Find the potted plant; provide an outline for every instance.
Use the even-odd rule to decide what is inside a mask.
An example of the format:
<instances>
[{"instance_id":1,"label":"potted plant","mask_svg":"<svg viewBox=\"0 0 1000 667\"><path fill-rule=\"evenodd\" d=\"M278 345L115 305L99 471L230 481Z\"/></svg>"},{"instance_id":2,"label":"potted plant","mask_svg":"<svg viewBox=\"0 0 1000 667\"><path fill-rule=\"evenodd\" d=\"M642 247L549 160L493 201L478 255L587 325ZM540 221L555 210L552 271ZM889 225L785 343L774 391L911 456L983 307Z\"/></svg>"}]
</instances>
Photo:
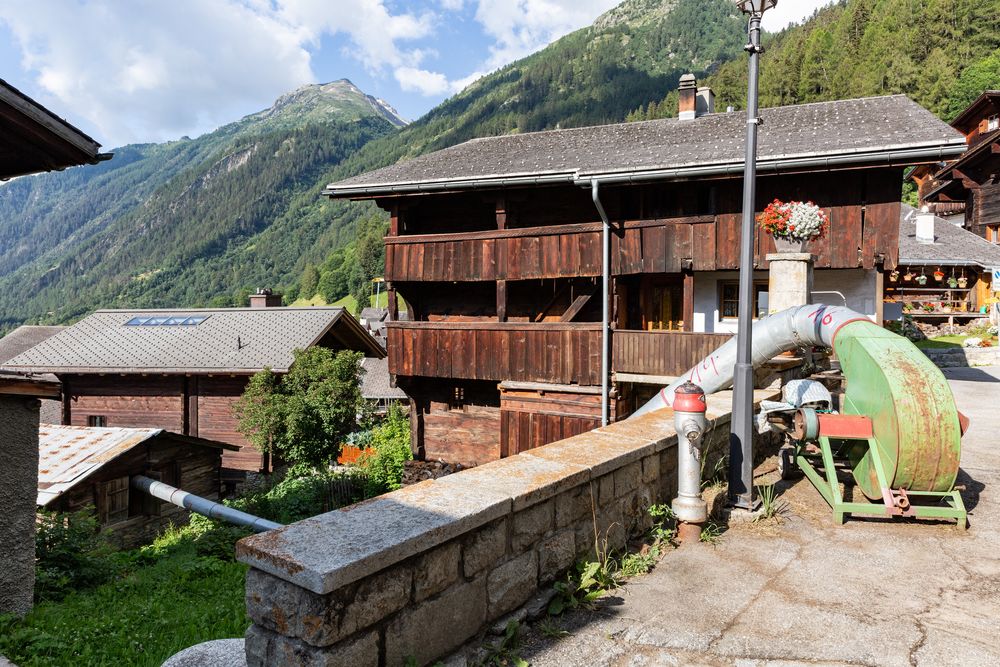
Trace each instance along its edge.
<instances>
[{"instance_id":1,"label":"potted plant","mask_svg":"<svg viewBox=\"0 0 1000 667\"><path fill-rule=\"evenodd\" d=\"M908 271L903 277L904 282L913 282L915 275L912 271L913 270L908 270Z\"/></svg>"},{"instance_id":2,"label":"potted plant","mask_svg":"<svg viewBox=\"0 0 1000 667\"><path fill-rule=\"evenodd\" d=\"M931 302L927 302L923 304L923 309L926 313L930 313L934 311L935 307L933 303Z\"/></svg>"},{"instance_id":3,"label":"potted plant","mask_svg":"<svg viewBox=\"0 0 1000 667\"><path fill-rule=\"evenodd\" d=\"M756 218L762 230L772 235L778 252L802 252L807 242L824 236L829 227L829 221L825 212L818 206L811 202L791 201L786 203L776 199Z\"/></svg>"},{"instance_id":4,"label":"potted plant","mask_svg":"<svg viewBox=\"0 0 1000 667\"><path fill-rule=\"evenodd\" d=\"M933 273L934 280L937 282L941 282L944 279L945 275L938 267Z\"/></svg>"},{"instance_id":5,"label":"potted plant","mask_svg":"<svg viewBox=\"0 0 1000 667\"><path fill-rule=\"evenodd\" d=\"M889 275L890 283L897 283L900 277L900 272L897 270L892 270Z\"/></svg>"},{"instance_id":6,"label":"potted plant","mask_svg":"<svg viewBox=\"0 0 1000 667\"><path fill-rule=\"evenodd\" d=\"M947 280L948 287L953 289L958 287L958 280L952 274Z\"/></svg>"},{"instance_id":7,"label":"potted plant","mask_svg":"<svg viewBox=\"0 0 1000 667\"><path fill-rule=\"evenodd\" d=\"M917 284L923 286L927 284L928 279L922 268L922 273L914 279L916 280Z\"/></svg>"},{"instance_id":8,"label":"potted plant","mask_svg":"<svg viewBox=\"0 0 1000 667\"><path fill-rule=\"evenodd\" d=\"M964 273L964 267L960 276L957 281L959 288L964 289L967 287L968 281Z\"/></svg>"}]
</instances>

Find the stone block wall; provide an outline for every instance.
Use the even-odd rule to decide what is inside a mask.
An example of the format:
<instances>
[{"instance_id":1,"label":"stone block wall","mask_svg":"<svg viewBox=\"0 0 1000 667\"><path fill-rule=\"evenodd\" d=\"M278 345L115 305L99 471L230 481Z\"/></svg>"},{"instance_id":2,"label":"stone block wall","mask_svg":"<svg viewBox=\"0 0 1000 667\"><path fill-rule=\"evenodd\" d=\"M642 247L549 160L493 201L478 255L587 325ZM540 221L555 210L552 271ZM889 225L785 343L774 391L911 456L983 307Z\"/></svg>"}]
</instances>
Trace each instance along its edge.
<instances>
[{"instance_id":1,"label":"stone block wall","mask_svg":"<svg viewBox=\"0 0 1000 667\"><path fill-rule=\"evenodd\" d=\"M4 461L0 470L0 542L0 613L25 614L32 609L35 559L35 520L38 470L38 446L39 400L23 396L0 394L0 428Z\"/></svg>"},{"instance_id":2,"label":"stone block wall","mask_svg":"<svg viewBox=\"0 0 1000 667\"><path fill-rule=\"evenodd\" d=\"M237 545L237 558L251 566L247 579L247 610L253 622L245 638L248 665L397 666L412 661L421 666L445 656L545 589L578 558L594 554L596 543L611 549L624 547L628 536L648 529L651 521L646 510L653 503L670 501L676 490L676 435L669 410L613 425L436 480L432 480L278 530L247 538ZM711 410L715 439L728 439L729 409Z\"/></svg>"}]
</instances>

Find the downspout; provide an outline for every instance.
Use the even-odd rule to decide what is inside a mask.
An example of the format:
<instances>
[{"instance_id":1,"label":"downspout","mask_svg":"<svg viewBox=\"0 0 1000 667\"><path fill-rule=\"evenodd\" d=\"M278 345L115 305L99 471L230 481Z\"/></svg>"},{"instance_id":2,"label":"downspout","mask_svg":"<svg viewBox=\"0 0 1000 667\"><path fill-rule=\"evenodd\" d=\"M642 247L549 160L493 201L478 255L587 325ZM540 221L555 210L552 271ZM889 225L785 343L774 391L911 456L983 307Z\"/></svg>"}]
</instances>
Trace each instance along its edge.
<instances>
[{"instance_id":1,"label":"downspout","mask_svg":"<svg viewBox=\"0 0 1000 667\"><path fill-rule=\"evenodd\" d=\"M218 519L249 528L258 533L282 527L282 525L229 507L141 475L131 477L131 486L137 490L147 493L157 498L213 519Z\"/></svg>"},{"instance_id":2,"label":"downspout","mask_svg":"<svg viewBox=\"0 0 1000 667\"><path fill-rule=\"evenodd\" d=\"M601 362L601 394L602 426L608 425L610 421L609 381L610 371L610 310L609 306L610 290L610 222L600 199L599 190L599 182L596 178L591 183L592 198L603 223L602 240L602 339Z\"/></svg>"}]
</instances>

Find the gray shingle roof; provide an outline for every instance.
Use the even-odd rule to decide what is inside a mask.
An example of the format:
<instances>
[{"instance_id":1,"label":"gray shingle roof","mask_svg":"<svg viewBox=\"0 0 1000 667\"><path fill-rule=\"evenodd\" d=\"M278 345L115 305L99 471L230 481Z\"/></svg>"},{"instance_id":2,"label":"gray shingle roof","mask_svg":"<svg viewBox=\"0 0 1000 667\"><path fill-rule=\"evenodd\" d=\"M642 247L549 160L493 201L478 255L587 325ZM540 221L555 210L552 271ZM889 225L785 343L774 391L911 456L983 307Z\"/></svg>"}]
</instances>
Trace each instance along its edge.
<instances>
[{"instance_id":1,"label":"gray shingle roof","mask_svg":"<svg viewBox=\"0 0 1000 667\"><path fill-rule=\"evenodd\" d=\"M408 400L407 394L400 389L391 386L387 359L364 358L362 362L362 367L365 371L362 377L361 386L361 391L363 398L371 400L383 400L387 399L400 400Z\"/></svg>"},{"instance_id":2,"label":"gray shingle roof","mask_svg":"<svg viewBox=\"0 0 1000 667\"><path fill-rule=\"evenodd\" d=\"M447 184L455 188L478 181L515 182L519 179L555 182L618 174L653 173L664 179L690 174L692 169L714 168L713 173L742 173L746 120L745 112L711 114L692 120L671 119L560 130L478 139L329 185L324 194L343 197L383 192L429 189ZM903 95L897 95L762 109L759 148L760 167L766 172L770 163L799 159L847 156L846 164L871 162L875 153L910 151L900 159L938 159L964 151L964 136Z\"/></svg>"},{"instance_id":3,"label":"gray shingle roof","mask_svg":"<svg viewBox=\"0 0 1000 667\"><path fill-rule=\"evenodd\" d=\"M33 326L25 325L16 329L0 339L0 364L4 363L58 333L66 327L60 326Z\"/></svg>"},{"instance_id":4,"label":"gray shingle roof","mask_svg":"<svg viewBox=\"0 0 1000 667\"><path fill-rule=\"evenodd\" d=\"M275 308L196 310L106 310L98 311L3 364L2 369L40 373L252 373L267 367L279 372L287 371L293 360L293 350L311 347L330 331L349 348L380 356L384 354L378 345L343 308ZM201 324L184 326L126 326L132 318L164 315L207 317Z\"/></svg>"},{"instance_id":5,"label":"gray shingle roof","mask_svg":"<svg viewBox=\"0 0 1000 667\"><path fill-rule=\"evenodd\" d=\"M936 216L934 225L935 242L931 244L917 242L916 237L915 208L903 203L901 211L899 243L899 264L933 264L958 266L963 265L977 265L984 268L1000 267L1000 247L963 228Z\"/></svg>"}]
</instances>

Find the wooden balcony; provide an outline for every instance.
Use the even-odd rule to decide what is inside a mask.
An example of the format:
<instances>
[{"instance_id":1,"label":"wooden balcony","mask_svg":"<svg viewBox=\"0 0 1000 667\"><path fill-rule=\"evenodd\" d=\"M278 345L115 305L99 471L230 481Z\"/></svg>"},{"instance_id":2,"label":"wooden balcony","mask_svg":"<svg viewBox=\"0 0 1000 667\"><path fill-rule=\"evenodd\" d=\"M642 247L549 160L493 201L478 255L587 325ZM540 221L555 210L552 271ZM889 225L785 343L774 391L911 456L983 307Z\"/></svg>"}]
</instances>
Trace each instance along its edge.
<instances>
[{"instance_id":1,"label":"wooden balcony","mask_svg":"<svg viewBox=\"0 0 1000 667\"><path fill-rule=\"evenodd\" d=\"M600 384L601 353L599 324L560 323L555 324L475 322L397 322L388 324L387 341L390 373L400 375L499 381L505 380L590 385Z\"/></svg>"},{"instance_id":2,"label":"wooden balcony","mask_svg":"<svg viewBox=\"0 0 1000 667\"><path fill-rule=\"evenodd\" d=\"M633 374L663 376L679 376L731 338L731 334L692 333L671 331L647 331L619 330L614 333L612 340L612 367L615 372Z\"/></svg>"},{"instance_id":3,"label":"wooden balcony","mask_svg":"<svg viewBox=\"0 0 1000 667\"><path fill-rule=\"evenodd\" d=\"M386 279L393 282L442 281L487 281L596 276L601 274L602 223L584 223L525 228L448 234L433 234L386 237ZM714 270L717 266L715 235L715 215L651 220L629 221L616 225L611 241L612 272L616 274L655 273L676 273L682 270L685 260L691 260L694 270Z\"/></svg>"},{"instance_id":4,"label":"wooden balcony","mask_svg":"<svg viewBox=\"0 0 1000 667\"><path fill-rule=\"evenodd\" d=\"M598 323L406 322L388 324L388 352L390 372L397 375L496 381L540 382L557 384L600 385L601 353L601 331ZM708 334L662 331L638 331L618 330L612 336L612 370L620 373L678 376L730 338L729 334Z\"/></svg>"}]
</instances>

